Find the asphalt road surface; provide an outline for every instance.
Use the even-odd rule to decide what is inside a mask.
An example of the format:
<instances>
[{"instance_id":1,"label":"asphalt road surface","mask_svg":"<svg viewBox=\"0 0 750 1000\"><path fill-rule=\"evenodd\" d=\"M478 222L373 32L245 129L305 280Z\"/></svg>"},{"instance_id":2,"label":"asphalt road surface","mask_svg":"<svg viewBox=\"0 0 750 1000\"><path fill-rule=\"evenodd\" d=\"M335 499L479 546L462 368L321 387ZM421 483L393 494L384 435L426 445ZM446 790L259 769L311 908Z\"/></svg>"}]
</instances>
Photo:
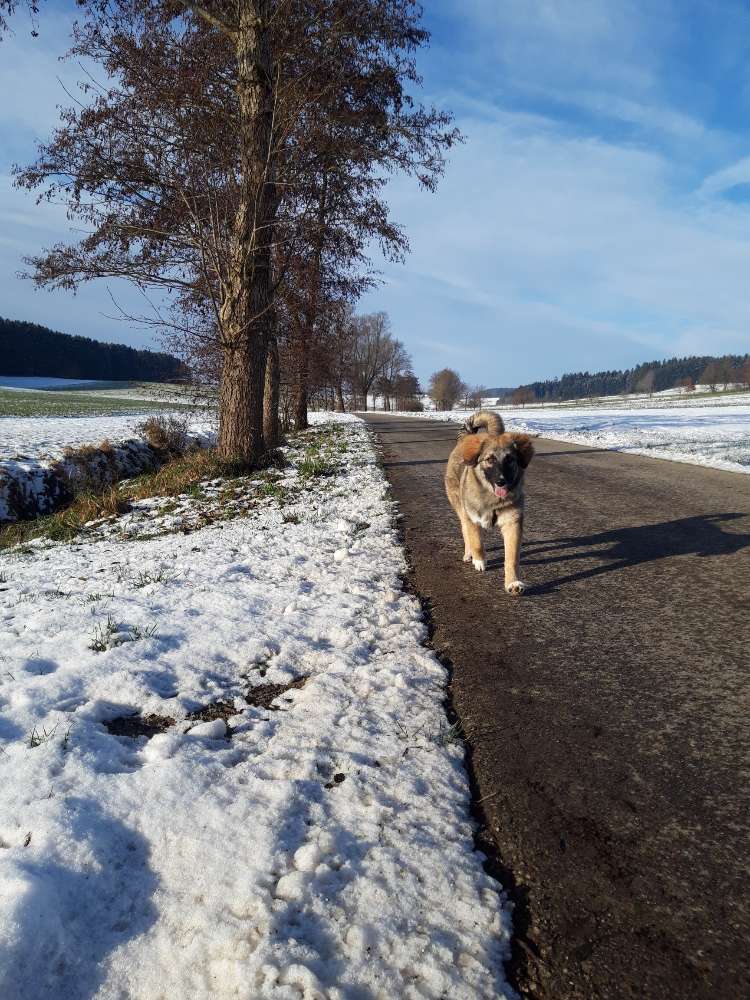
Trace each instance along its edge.
<instances>
[{"instance_id":1,"label":"asphalt road surface","mask_svg":"<svg viewBox=\"0 0 750 1000\"><path fill-rule=\"evenodd\" d=\"M516 904L514 953L508 970L517 987L530 997L557 1000L607 998L733 1000L750 996L749 757L750 732L750 476L541 440L527 475L526 531L521 567L529 592L510 598L502 589L502 543L498 533L488 535L488 572L481 574L462 562L461 532L443 490L444 463L456 440L457 425L369 414L383 447L383 463L401 509L412 582L432 617L433 645L452 668L452 704L464 726L480 824L480 842Z\"/></svg>"}]
</instances>

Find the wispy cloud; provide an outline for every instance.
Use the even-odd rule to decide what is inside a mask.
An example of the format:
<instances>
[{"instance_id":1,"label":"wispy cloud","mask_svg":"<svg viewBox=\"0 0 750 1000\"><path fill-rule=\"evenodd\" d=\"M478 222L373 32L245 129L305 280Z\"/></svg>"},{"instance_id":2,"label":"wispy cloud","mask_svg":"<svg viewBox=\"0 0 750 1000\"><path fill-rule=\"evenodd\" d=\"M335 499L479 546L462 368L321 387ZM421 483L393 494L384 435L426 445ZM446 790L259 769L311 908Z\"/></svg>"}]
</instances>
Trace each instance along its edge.
<instances>
[{"instance_id":1,"label":"wispy cloud","mask_svg":"<svg viewBox=\"0 0 750 1000\"><path fill-rule=\"evenodd\" d=\"M706 196L718 196L738 186L750 184L750 157L746 157L730 165L707 176L700 187L699 194Z\"/></svg>"},{"instance_id":2,"label":"wispy cloud","mask_svg":"<svg viewBox=\"0 0 750 1000\"><path fill-rule=\"evenodd\" d=\"M503 355L509 371L493 381L518 381L579 368L598 368L681 351L686 343L699 350L737 350L750 340L750 306L746 293L750 246L750 211L744 206L707 202L703 192L684 193L677 169L661 152L571 134L550 120L540 129L526 117L498 111L494 121L466 119L461 123L470 141L455 155L440 191L429 203L417 201L408 184L394 184L391 194L395 213L409 228L413 251L407 271L418 280L413 296L396 296L396 328L411 333L427 316L432 340L468 344L461 331L472 329L464 367L467 377L487 383L485 356L500 341L513 347ZM423 357L424 374L438 359ZM374 297L390 298L388 287Z\"/></svg>"}]
</instances>

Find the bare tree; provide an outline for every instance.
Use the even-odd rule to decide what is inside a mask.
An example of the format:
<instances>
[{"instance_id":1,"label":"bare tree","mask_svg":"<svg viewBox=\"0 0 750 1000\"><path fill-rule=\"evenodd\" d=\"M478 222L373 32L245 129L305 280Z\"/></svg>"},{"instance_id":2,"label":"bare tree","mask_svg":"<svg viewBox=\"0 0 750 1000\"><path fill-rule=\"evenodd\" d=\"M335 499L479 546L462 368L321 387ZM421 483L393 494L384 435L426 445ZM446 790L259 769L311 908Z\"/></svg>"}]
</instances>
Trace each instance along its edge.
<instances>
[{"instance_id":1,"label":"bare tree","mask_svg":"<svg viewBox=\"0 0 750 1000\"><path fill-rule=\"evenodd\" d=\"M456 404L466 392L466 386L456 371L448 367L433 374L430 378L428 389L428 394L433 401L437 409L445 411L452 410Z\"/></svg>"},{"instance_id":2,"label":"bare tree","mask_svg":"<svg viewBox=\"0 0 750 1000\"><path fill-rule=\"evenodd\" d=\"M706 367L700 377L699 382L703 385L707 385L712 392L717 392L718 383L721 379L721 374L715 361L711 361Z\"/></svg>"},{"instance_id":3,"label":"bare tree","mask_svg":"<svg viewBox=\"0 0 750 1000\"><path fill-rule=\"evenodd\" d=\"M717 379L723 386L725 391L734 380L734 369L731 360L727 357L718 359L715 363L716 367L716 375Z\"/></svg>"},{"instance_id":4,"label":"bare tree","mask_svg":"<svg viewBox=\"0 0 750 1000\"><path fill-rule=\"evenodd\" d=\"M29 18L29 26L31 35L36 37L38 34L37 25L38 21L39 7L37 0L4 0L0 0L0 42L4 32L8 29L9 25L8 20L15 12L19 7L25 8Z\"/></svg>"},{"instance_id":5,"label":"bare tree","mask_svg":"<svg viewBox=\"0 0 750 1000\"><path fill-rule=\"evenodd\" d=\"M390 343L386 345L384 352L385 357L382 372L376 383L376 389L383 401L383 410L390 410L395 395L397 380L411 372L411 360L402 343L396 339L392 339Z\"/></svg>"},{"instance_id":6,"label":"bare tree","mask_svg":"<svg viewBox=\"0 0 750 1000\"><path fill-rule=\"evenodd\" d=\"M220 353L220 363L204 364L221 373L219 447L225 457L256 463L264 452L264 396L272 410L278 367L266 359L275 339L295 333L281 326L287 315L275 305L291 259L306 260L302 337L308 341L318 319L324 256L320 219L321 199L334 141L342 148L339 204L358 207L346 217L356 237L351 267L363 261L366 238L357 228L366 210L378 215L380 229L406 248L377 194L390 170L409 170L430 188L442 169L443 152L457 137L447 114L420 107L405 95L418 82L413 53L428 40L412 0L308 0L304 5L282 0L170 0L81 0L85 18L77 30L73 54L104 67L108 84L87 83L89 103L64 111L62 127L18 181L25 187L43 189L43 197L61 196L88 234L76 244L57 246L30 261L38 284L70 288L93 278L124 277L144 291L171 292L167 308L157 310L152 323L190 341L192 354ZM332 241L343 257L347 249L338 229ZM15 5L14 0L0 0L0 15Z\"/></svg>"},{"instance_id":7,"label":"bare tree","mask_svg":"<svg viewBox=\"0 0 750 1000\"><path fill-rule=\"evenodd\" d=\"M511 398L511 402L515 405L525 406L526 404L535 402L535 394L531 388L522 386L513 391Z\"/></svg>"},{"instance_id":8,"label":"bare tree","mask_svg":"<svg viewBox=\"0 0 750 1000\"><path fill-rule=\"evenodd\" d=\"M355 336L352 358L351 378L353 390L358 403L364 410L368 410L368 397L377 380L383 375L392 349L393 340L390 331L390 321L386 313L378 312L357 317L353 321Z\"/></svg>"},{"instance_id":9,"label":"bare tree","mask_svg":"<svg viewBox=\"0 0 750 1000\"><path fill-rule=\"evenodd\" d=\"M486 393L486 387L479 385L472 386L466 385L463 400L463 404L467 409L472 408L481 408L483 398Z\"/></svg>"},{"instance_id":10,"label":"bare tree","mask_svg":"<svg viewBox=\"0 0 750 1000\"><path fill-rule=\"evenodd\" d=\"M653 395L655 380L655 371L652 369L648 370L640 377L635 386L635 391L641 393L645 393L649 395Z\"/></svg>"},{"instance_id":11,"label":"bare tree","mask_svg":"<svg viewBox=\"0 0 750 1000\"><path fill-rule=\"evenodd\" d=\"M19 174L18 183L29 188L44 187L48 198L61 195L90 232L76 244L57 246L30 261L38 284L68 288L97 277L125 277L144 290L170 291L182 316L197 309L216 331L222 355L219 450L223 457L254 463L263 455L263 394L269 315L273 299L271 258L278 194L275 183L277 90L271 47L271 19L277 5L271 0L241 0L236 5L212 4L210 9L197 5L121 0L83 0L85 19L75 29L73 53L103 66L112 81L105 89L92 80L86 87L92 102L63 112L63 124L34 164ZM187 325L183 319L171 324L159 316L159 325Z\"/></svg>"},{"instance_id":12,"label":"bare tree","mask_svg":"<svg viewBox=\"0 0 750 1000\"><path fill-rule=\"evenodd\" d=\"M421 389L417 377L411 371L400 375L396 380L393 388L396 406L397 410L406 412L411 411L421 411L423 408L421 400Z\"/></svg>"},{"instance_id":13,"label":"bare tree","mask_svg":"<svg viewBox=\"0 0 750 1000\"><path fill-rule=\"evenodd\" d=\"M682 388L686 392L691 392L695 391L695 384L694 379L690 376L686 376L678 380L675 385L676 388Z\"/></svg>"}]
</instances>

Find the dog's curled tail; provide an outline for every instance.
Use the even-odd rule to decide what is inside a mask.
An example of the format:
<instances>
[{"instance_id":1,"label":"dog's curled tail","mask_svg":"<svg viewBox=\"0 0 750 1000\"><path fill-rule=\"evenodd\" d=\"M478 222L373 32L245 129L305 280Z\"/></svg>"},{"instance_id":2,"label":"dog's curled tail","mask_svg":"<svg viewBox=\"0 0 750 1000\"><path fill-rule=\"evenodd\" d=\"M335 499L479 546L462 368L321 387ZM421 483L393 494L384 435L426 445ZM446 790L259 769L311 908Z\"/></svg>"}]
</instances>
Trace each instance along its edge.
<instances>
[{"instance_id":1,"label":"dog's curled tail","mask_svg":"<svg viewBox=\"0 0 750 1000\"><path fill-rule=\"evenodd\" d=\"M463 427L462 434L474 434L483 430L492 435L499 435L503 434L505 429L503 420L500 415L494 412L486 410L481 410L468 418Z\"/></svg>"}]
</instances>

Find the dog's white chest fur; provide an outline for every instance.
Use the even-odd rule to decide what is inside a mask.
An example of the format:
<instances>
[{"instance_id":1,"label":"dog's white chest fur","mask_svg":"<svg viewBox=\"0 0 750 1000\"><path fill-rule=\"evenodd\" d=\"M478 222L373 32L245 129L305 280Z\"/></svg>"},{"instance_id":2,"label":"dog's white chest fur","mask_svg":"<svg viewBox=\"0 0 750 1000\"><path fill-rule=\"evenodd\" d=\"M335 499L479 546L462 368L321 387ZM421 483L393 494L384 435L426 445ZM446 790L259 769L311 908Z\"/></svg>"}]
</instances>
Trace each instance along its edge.
<instances>
[{"instance_id":1,"label":"dog's white chest fur","mask_svg":"<svg viewBox=\"0 0 750 1000\"><path fill-rule=\"evenodd\" d=\"M486 529L492 528L494 517L494 512L492 511L486 512L482 515L475 511L467 508L467 513L470 519L473 523L477 524Z\"/></svg>"}]
</instances>

